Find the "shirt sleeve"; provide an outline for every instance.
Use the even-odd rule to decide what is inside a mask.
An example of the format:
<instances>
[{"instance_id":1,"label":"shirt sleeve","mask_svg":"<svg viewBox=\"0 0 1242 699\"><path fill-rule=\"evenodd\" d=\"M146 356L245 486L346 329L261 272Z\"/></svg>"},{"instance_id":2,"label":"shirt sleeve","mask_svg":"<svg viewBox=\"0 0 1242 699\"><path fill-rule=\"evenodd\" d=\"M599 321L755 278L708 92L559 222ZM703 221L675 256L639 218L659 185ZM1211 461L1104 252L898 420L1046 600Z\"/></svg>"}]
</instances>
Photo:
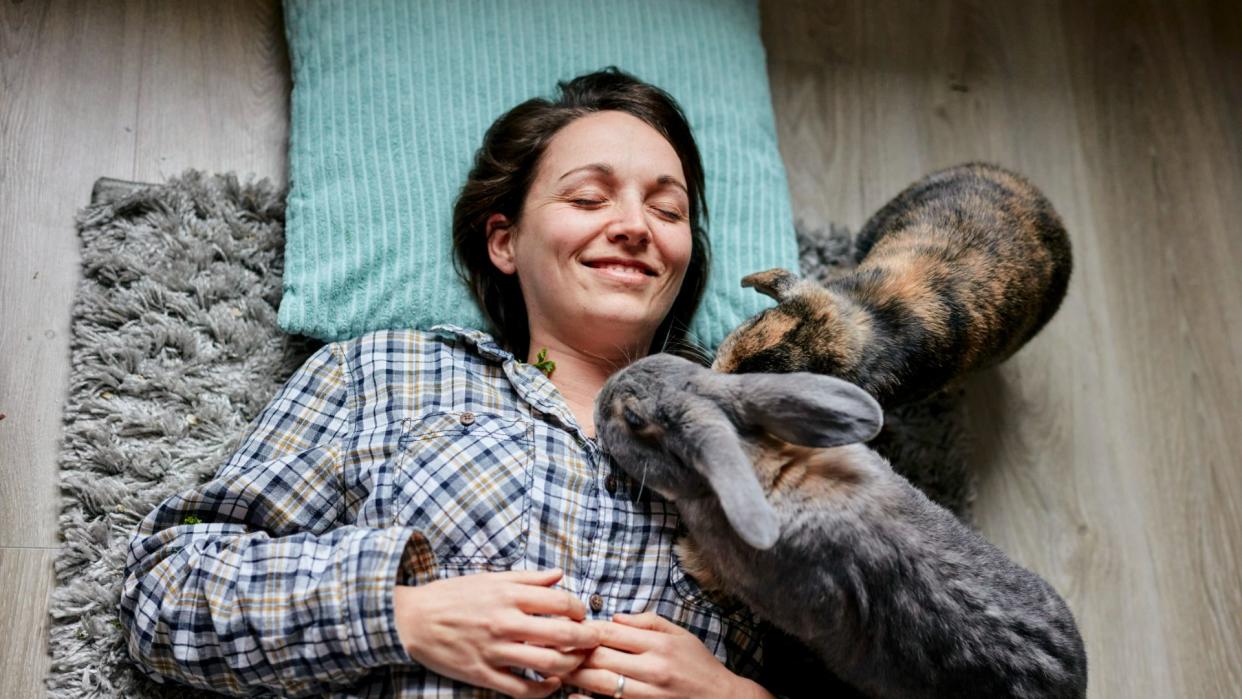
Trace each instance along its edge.
<instances>
[{"instance_id":1,"label":"shirt sleeve","mask_svg":"<svg viewBox=\"0 0 1242 699\"><path fill-rule=\"evenodd\" d=\"M355 426L355 407L339 343L320 348L299 368L257 418L235 452L209 483L168 497L140 523L129 543L119 612L130 654L145 674L160 683L170 680L237 696L268 690L288 696L306 696L358 681L373 668L393 663L415 664L398 639L393 604L396 583L419 584L434 578L434 556L424 536L410 527L371 528L340 524L346 499L342 484L343 443Z\"/></svg>"}]
</instances>

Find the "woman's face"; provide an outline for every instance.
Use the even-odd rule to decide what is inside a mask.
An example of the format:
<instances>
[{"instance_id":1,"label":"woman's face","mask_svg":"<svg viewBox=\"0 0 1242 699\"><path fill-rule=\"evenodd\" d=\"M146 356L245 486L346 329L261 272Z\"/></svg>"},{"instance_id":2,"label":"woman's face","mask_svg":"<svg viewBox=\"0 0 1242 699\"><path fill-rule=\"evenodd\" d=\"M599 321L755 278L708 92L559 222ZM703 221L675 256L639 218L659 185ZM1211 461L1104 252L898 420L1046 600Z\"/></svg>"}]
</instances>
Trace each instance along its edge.
<instances>
[{"instance_id":1,"label":"woman's face","mask_svg":"<svg viewBox=\"0 0 1242 699\"><path fill-rule=\"evenodd\" d=\"M545 150L525 200L520 222L515 228L499 214L488 221L489 254L502 273L517 273L530 320L532 340L551 335L575 347L631 352L645 350L678 294L691 255L690 202L679 157L662 135L637 118L620 111L602 111L579 118L558 131Z\"/></svg>"}]
</instances>

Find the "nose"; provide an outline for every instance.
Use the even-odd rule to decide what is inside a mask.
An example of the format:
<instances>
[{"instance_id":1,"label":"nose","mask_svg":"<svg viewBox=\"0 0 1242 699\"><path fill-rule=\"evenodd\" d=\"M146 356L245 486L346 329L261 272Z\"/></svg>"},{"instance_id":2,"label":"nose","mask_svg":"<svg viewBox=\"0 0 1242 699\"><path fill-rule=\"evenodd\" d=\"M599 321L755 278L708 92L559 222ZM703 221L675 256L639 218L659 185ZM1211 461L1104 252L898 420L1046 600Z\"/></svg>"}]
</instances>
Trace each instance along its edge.
<instances>
[{"instance_id":1,"label":"nose","mask_svg":"<svg viewBox=\"0 0 1242 699\"><path fill-rule=\"evenodd\" d=\"M650 232L643 214L643 202L625 202L619 207L618 218L612 222L607 235L609 242L639 246L644 245L650 240Z\"/></svg>"}]
</instances>

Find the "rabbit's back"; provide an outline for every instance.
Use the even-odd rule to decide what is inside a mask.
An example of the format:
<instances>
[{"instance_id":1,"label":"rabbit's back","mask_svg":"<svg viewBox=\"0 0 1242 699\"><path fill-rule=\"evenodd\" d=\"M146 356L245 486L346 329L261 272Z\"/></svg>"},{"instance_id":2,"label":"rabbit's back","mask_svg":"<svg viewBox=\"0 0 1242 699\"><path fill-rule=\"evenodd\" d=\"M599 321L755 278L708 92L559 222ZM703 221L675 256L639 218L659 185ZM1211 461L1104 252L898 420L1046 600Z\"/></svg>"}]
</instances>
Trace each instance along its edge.
<instances>
[{"instance_id":1,"label":"rabbit's back","mask_svg":"<svg viewBox=\"0 0 1242 699\"><path fill-rule=\"evenodd\" d=\"M1065 296L1072 267L1071 248L1062 221L1045 197L1023 177L994 165L974 163L938 171L913 183L877 212L860 231L858 268L821 286L776 268L748 275L742 283L778 300L778 306L760 312L733 331L719 346L712 368L726 373L785 373L802 371L840 377L865 389L886 407L928 397L968 372L1004 361L1049 322Z\"/></svg>"},{"instance_id":2,"label":"rabbit's back","mask_svg":"<svg viewBox=\"0 0 1242 699\"><path fill-rule=\"evenodd\" d=\"M821 449L779 446L769 441L754 449L756 472L780 518L781 536L774 548L758 552L731 535L718 505L709 500L681 503L693 541L678 552L704 584L736 596L777 627L806 644L834 674L872 696L971 696L1076 697L1085 694L1086 655L1071 613L1056 592L1038 576L1015 563L896 474L880 456L862 446Z\"/></svg>"},{"instance_id":3,"label":"rabbit's back","mask_svg":"<svg viewBox=\"0 0 1242 699\"><path fill-rule=\"evenodd\" d=\"M923 320L928 332L945 340L936 350L954 356L960 369L977 368L1010 356L1044 326L1056 312L1066 292L1072 267L1071 246L1062 220L1042 193L1023 176L992 164L972 163L937 171L913 183L871 217L859 233L857 247L859 266L849 285L862 301L892 317L904 316Z\"/></svg>"}]
</instances>

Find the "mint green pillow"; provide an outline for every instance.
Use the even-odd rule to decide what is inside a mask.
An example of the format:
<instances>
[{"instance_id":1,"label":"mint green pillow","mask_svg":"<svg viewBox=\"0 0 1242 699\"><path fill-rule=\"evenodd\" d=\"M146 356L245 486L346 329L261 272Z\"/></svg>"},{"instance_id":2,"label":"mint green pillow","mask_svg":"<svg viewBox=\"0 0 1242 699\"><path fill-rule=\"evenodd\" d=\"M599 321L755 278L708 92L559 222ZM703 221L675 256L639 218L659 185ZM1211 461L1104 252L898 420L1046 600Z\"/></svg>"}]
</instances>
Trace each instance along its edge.
<instances>
[{"instance_id":1,"label":"mint green pillow","mask_svg":"<svg viewBox=\"0 0 1242 699\"><path fill-rule=\"evenodd\" d=\"M286 0L284 9L293 76L284 292L277 319L284 330L334 342L382 328L426 328L444 322L486 329L480 310L453 269L451 208L486 129L501 113L533 96L553 97L556 82L612 65L666 90L680 103L691 124L704 161L714 260L705 296L690 330L695 340L713 350L733 327L773 302L738 284L743 275L772 267L798 268L785 170L779 154L755 0L416 0Z\"/></svg>"}]
</instances>

